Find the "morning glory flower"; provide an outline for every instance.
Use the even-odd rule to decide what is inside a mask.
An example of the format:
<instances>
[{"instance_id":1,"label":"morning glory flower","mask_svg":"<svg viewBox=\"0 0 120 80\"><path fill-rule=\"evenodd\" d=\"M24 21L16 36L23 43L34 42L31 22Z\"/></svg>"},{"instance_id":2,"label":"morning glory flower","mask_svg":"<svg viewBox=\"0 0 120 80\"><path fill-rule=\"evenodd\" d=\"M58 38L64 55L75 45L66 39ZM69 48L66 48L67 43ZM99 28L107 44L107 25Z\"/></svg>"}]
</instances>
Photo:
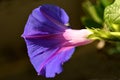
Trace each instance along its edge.
<instances>
[{"instance_id":1,"label":"morning glory flower","mask_svg":"<svg viewBox=\"0 0 120 80\"><path fill-rule=\"evenodd\" d=\"M65 11L61 8L57 6L48 4L45 4L33 10L29 17L27 22L23 33L22 36L25 40L27 46L28 52L29 57L31 62L38 74L38 75L42 75L46 77L55 77L55 75L61 73L62 71L62 66L64 62L68 61L71 57L74 51L74 48L77 46L84 45L89 43L92 41L86 37L92 33L90 31L86 29L77 30L69 29L71 28L65 25L68 24L69 18Z\"/></svg>"}]
</instances>

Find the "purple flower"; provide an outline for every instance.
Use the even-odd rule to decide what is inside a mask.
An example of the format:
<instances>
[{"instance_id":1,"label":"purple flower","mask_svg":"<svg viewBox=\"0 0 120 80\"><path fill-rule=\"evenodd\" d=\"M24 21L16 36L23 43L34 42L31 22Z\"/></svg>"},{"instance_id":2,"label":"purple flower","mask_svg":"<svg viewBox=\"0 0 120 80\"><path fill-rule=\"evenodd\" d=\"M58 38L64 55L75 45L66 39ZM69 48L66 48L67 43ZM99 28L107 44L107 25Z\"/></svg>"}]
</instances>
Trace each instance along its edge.
<instances>
[{"instance_id":1,"label":"purple flower","mask_svg":"<svg viewBox=\"0 0 120 80\"><path fill-rule=\"evenodd\" d=\"M55 77L55 74L57 74L61 73L63 63L69 60L73 53L76 46L84 45L89 43L92 41L86 38L91 32L85 29L79 30L73 30L66 26L65 26L68 22L69 21L69 17L68 16L64 10L57 6L46 4L48 5L43 5L33 10L33 11L30 15L24 30L24 32L22 35L22 36L25 40L27 47L30 60L38 74L38 75L42 75L48 77Z\"/></svg>"}]
</instances>

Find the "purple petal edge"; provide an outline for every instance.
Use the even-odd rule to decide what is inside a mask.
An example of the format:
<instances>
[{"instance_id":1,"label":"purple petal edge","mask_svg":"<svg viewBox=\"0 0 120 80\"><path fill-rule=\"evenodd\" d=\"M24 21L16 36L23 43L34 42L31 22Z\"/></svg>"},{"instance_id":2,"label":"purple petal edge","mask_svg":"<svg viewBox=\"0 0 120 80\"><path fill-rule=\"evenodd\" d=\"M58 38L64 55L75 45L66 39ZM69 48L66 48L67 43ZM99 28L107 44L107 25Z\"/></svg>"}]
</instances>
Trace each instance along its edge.
<instances>
[{"instance_id":1,"label":"purple petal edge","mask_svg":"<svg viewBox=\"0 0 120 80\"><path fill-rule=\"evenodd\" d=\"M47 77L48 78L56 77L55 76L56 74L60 74L62 71L62 66L64 62L68 61L71 57L74 51L74 48L70 47L65 47L67 48L61 48L59 49L48 58L42 65L41 67L40 65L40 71L38 71L38 75L42 75Z\"/></svg>"}]
</instances>

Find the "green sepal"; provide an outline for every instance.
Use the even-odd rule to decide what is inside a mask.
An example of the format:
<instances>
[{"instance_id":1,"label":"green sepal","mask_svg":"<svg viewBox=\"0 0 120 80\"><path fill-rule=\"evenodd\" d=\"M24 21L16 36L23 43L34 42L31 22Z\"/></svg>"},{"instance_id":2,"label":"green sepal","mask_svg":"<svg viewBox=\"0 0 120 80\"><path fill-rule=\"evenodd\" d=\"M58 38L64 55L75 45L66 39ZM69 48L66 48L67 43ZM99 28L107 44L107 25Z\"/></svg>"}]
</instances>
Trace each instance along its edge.
<instances>
[{"instance_id":1,"label":"green sepal","mask_svg":"<svg viewBox=\"0 0 120 80\"><path fill-rule=\"evenodd\" d=\"M96 39L100 40L113 41L120 41L120 32L110 32L105 30L97 29L88 29L92 32L94 33L90 35L89 34L88 38L96 40Z\"/></svg>"}]
</instances>

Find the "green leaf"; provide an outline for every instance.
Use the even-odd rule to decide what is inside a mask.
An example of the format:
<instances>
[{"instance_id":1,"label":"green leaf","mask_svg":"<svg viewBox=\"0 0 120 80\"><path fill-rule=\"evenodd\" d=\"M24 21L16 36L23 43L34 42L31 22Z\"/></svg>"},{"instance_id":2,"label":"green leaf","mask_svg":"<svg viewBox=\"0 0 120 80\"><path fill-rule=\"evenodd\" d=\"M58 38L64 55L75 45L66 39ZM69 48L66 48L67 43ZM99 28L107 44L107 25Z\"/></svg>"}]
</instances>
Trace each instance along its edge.
<instances>
[{"instance_id":1,"label":"green leaf","mask_svg":"<svg viewBox=\"0 0 120 80\"><path fill-rule=\"evenodd\" d=\"M109 6L106 7L104 13L104 18L106 23L111 25L111 23L118 24L120 24L120 0L115 0L114 3Z\"/></svg>"}]
</instances>

